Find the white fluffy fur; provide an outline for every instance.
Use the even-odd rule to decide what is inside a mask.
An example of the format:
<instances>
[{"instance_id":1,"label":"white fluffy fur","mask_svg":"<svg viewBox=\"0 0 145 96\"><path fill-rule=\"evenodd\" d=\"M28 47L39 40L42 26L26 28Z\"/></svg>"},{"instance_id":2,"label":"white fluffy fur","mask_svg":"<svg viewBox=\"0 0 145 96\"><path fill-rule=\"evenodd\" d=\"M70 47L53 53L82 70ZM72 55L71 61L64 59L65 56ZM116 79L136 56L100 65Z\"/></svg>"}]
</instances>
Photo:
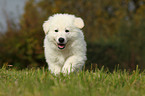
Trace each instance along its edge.
<instances>
[{"instance_id":1,"label":"white fluffy fur","mask_svg":"<svg viewBox=\"0 0 145 96\"><path fill-rule=\"evenodd\" d=\"M86 57L86 42L84 41L84 37L83 33L80 29L84 27L84 23L82 19L74 16L75 15L63 14L56 14L48 18L48 20L44 22L43 27L43 29L46 35L44 41L44 46L46 62L48 63L49 69L52 73L57 74L61 73L60 72L64 73L68 73L80 70L83 66L87 58ZM59 38L62 37L65 39L66 47L63 49L59 49L57 44L58 42L58 38ZM70 31L67 34L65 31L66 29ZM56 28L59 32L55 32Z\"/></svg>"}]
</instances>

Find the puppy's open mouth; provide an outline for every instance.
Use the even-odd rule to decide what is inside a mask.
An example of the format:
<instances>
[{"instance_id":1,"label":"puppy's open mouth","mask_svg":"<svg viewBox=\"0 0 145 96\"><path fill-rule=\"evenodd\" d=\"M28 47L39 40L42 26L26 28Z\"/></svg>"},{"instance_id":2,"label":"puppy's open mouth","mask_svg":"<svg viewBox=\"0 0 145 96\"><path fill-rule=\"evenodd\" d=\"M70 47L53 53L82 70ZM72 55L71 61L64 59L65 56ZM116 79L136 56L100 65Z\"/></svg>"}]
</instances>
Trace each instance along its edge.
<instances>
[{"instance_id":1,"label":"puppy's open mouth","mask_svg":"<svg viewBox=\"0 0 145 96\"><path fill-rule=\"evenodd\" d=\"M66 44L63 44L59 43L58 46L59 49L64 49Z\"/></svg>"}]
</instances>

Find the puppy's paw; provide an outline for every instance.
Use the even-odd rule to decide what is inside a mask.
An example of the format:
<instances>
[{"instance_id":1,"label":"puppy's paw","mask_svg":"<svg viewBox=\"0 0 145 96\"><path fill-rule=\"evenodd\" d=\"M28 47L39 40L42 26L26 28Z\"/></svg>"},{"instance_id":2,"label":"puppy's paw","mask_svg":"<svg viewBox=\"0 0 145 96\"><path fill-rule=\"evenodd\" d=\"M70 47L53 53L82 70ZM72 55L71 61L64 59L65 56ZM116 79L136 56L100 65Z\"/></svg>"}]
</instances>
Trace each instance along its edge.
<instances>
[{"instance_id":1,"label":"puppy's paw","mask_svg":"<svg viewBox=\"0 0 145 96\"><path fill-rule=\"evenodd\" d=\"M61 71L59 69L55 69L55 71L54 69L52 73L55 75L59 75Z\"/></svg>"},{"instance_id":2,"label":"puppy's paw","mask_svg":"<svg viewBox=\"0 0 145 96\"><path fill-rule=\"evenodd\" d=\"M51 67L49 67L49 69L51 72L51 73L55 75L60 74L61 70L61 67L55 66Z\"/></svg>"},{"instance_id":3,"label":"puppy's paw","mask_svg":"<svg viewBox=\"0 0 145 96\"><path fill-rule=\"evenodd\" d=\"M67 65L64 65L62 69L62 73L66 74L70 74L69 73L74 71L74 70L71 64Z\"/></svg>"}]
</instances>

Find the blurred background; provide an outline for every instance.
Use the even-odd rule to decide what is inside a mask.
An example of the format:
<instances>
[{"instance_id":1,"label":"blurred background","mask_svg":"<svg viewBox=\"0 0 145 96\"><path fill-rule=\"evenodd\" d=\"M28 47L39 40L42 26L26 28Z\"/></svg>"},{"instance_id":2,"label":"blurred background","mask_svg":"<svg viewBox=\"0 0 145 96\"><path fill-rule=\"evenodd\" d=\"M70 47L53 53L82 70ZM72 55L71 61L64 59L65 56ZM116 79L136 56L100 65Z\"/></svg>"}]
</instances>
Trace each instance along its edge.
<instances>
[{"instance_id":1,"label":"blurred background","mask_svg":"<svg viewBox=\"0 0 145 96\"><path fill-rule=\"evenodd\" d=\"M10 65L14 68L19 69L41 67L47 67L44 56L43 47L43 40L45 35L42 29L42 25L45 20L47 20L48 16L52 15L56 13L67 13L74 14L84 19L85 25L83 29L85 35L85 39L87 42L87 50L88 48L87 55L88 59L86 63L86 69L95 68L97 67L100 68L103 66L111 71L117 66L121 69L134 70L137 64L141 70L145 70L145 0L0 0L0 67L4 66L10 66Z\"/></svg>"}]
</instances>

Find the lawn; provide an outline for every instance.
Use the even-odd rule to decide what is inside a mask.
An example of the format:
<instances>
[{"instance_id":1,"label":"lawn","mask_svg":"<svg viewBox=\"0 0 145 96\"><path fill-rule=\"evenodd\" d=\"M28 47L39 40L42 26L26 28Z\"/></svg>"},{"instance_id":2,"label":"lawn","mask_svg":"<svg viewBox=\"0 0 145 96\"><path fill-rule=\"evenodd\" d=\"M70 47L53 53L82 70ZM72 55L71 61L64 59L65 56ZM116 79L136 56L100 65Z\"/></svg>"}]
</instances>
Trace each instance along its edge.
<instances>
[{"instance_id":1,"label":"lawn","mask_svg":"<svg viewBox=\"0 0 145 96\"><path fill-rule=\"evenodd\" d=\"M0 96L145 96L145 72L139 72L138 69L130 73L126 71L122 71L118 70L111 73L111 72L106 71L102 68L103 69L98 70L97 68L95 72L84 71L77 73L73 73L69 75L64 76L61 74L58 76L53 76L48 70L41 68L43 69L33 69L29 70L27 69L19 71L13 69L7 70L3 68L1 69L0 70Z\"/></svg>"}]
</instances>

